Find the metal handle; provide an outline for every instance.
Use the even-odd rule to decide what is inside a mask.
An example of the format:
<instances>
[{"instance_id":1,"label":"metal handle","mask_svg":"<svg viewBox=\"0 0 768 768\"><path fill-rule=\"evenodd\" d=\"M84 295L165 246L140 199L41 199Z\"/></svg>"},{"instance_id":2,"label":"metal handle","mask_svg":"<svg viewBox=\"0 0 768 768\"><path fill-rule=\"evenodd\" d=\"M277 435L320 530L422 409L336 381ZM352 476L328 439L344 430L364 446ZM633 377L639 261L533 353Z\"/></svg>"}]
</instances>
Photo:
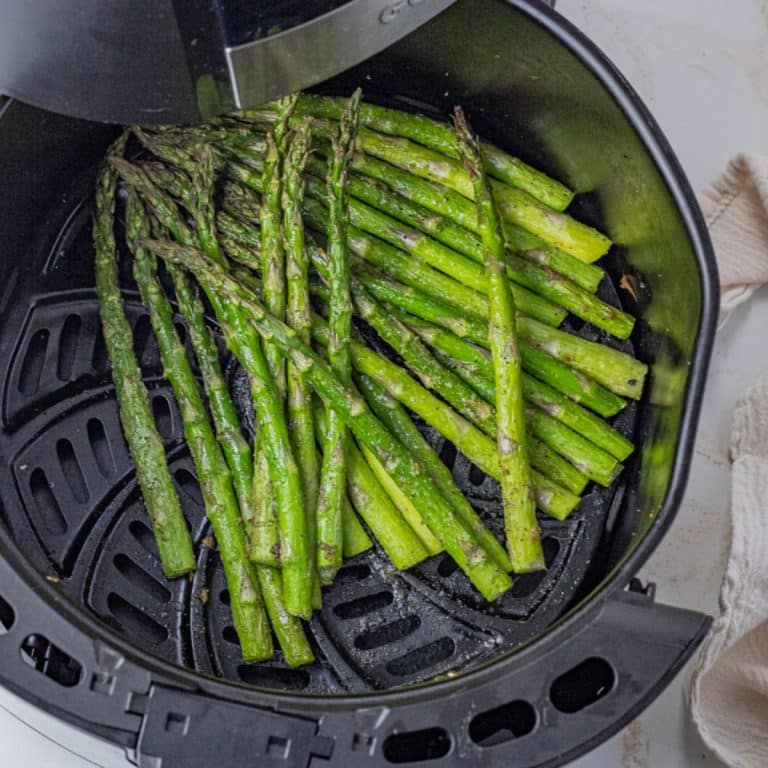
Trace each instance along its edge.
<instances>
[{"instance_id":1,"label":"metal handle","mask_svg":"<svg viewBox=\"0 0 768 768\"><path fill-rule=\"evenodd\" d=\"M363 61L404 37L453 4L456 0L351 0L335 10L282 33L239 46L226 48L226 56L235 100L238 107L247 107L323 81Z\"/></svg>"}]
</instances>

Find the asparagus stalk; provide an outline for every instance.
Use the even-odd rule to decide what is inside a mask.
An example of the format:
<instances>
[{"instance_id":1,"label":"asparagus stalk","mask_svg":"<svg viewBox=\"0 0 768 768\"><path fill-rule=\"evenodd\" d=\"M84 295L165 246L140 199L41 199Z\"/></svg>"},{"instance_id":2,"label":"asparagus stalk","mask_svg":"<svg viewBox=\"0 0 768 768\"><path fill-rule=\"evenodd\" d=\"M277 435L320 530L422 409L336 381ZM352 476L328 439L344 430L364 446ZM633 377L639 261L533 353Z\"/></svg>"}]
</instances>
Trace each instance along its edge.
<instances>
[{"instance_id":1,"label":"asparagus stalk","mask_svg":"<svg viewBox=\"0 0 768 768\"><path fill-rule=\"evenodd\" d=\"M370 296L363 286L353 278L351 282L355 303L361 318L374 328L384 341L388 343L403 359L408 366L419 378L425 386L439 392L444 399L458 409L471 421L483 430L495 432L495 416L492 407L472 390L464 381L441 365L433 356L417 334L396 318L388 315Z\"/></svg>"},{"instance_id":2,"label":"asparagus stalk","mask_svg":"<svg viewBox=\"0 0 768 768\"><path fill-rule=\"evenodd\" d=\"M347 495L343 509L343 553L345 558L350 558L360 554L371 549L373 545L367 533L357 517L351 502Z\"/></svg>"},{"instance_id":3,"label":"asparagus stalk","mask_svg":"<svg viewBox=\"0 0 768 768\"><path fill-rule=\"evenodd\" d=\"M260 211L260 222L262 237L261 259L262 263L263 297L267 310L277 318L284 319L286 306L285 259L281 225L282 169L289 123L299 95L293 94L279 100L274 128L266 137L267 150L264 161L262 178L263 202ZM281 356L270 341L264 343L264 350L272 376L280 393L285 395L285 369Z\"/></svg>"},{"instance_id":4,"label":"asparagus stalk","mask_svg":"<svg viewBox=\"0 0 768 768\"><path fill-rule=\"evenodd\" d=\"M143 301L149 312L152 327L157 340L165 375L172 387L179 407L186 438L196 467L207 515L214 529L228 586L230 590L233 620L239 637L244 661L268 660L273 654L272 640L256 575L249 561L231 474L227 466L208 418L204 402L183 345L179 339L173 321L173 312L157 277L155 259L138 242L149 235L150 225L136 191L131 189L126 206L126 239L134 258L134 274Z\"/></svg>"},{"instance_id":5,"label":"asparagus stalk","mask_svg":"<svg viewBox=\"0 0 768 768\"><path fill-rule=\"evenodd\" d=\"M302 173L307 160L311 135L311 124L308 120L299 124L291 136L284 162L282 192L283 226L285 243L287 295L286 320L305 343L311 343L311 322L308 271L303 222L300 209L304 191ZM316 563L316 511L318 491L318 458L313 419L312 393L303 373L288 360L287 369L287 411L294 452L300 468L303 483L308 545L311 562ZM349 525L357 521L354 516L345 519Z\"/></svg>"},{"instance_id":6,"label":"asparagus stalk","mask_svg":"<svg viewBox=\"0 0 768 768\"><path fill-rule=\"evenodd\" d=\"M454 190L432 182L370 155L358 153L352 158L351 166L355 171L350 180L350 194L376 207L382 189L395 197L386 212L395 217L420 228L423 224L438 241L450 237L450 228L457 225L477 234L478 230L473 202ZM604 275L602 268L582 261L511 222L503 221L503 230L508 251L513 252L538 265L548 267L591 293L596 291ZM257 141L249 147L241 147L233 150L233 154L243 162L256 168L262 168L261 147ZM323 163L318 158L310 166L316 175L323 175ZM320 142L321 154L326 147Z\"/></svg>"},{"instance_id":7,"label":"asparagus stalk","mask_svg":"<svg viewBox=\"0 0 768 768\"><path fill-rule=\"evenodd\" d=\"M518 319L518 328L524 365L533 373L579 402L583 402L603 416L615 415L623 406L622 395L637 399L641 396L647 366L626 353L551 327L530 317L521 315ZM459 312L456 308L434 300L417 288L398 286L390 281L375 282L363 274L361 279L375 296L424 319L447 328L453 332L487 348L490 344L483 332L485 325ZM567 368L551 364L556 361L574 369L584 376L566 375ZM562 390L556 383L562 371L564 381ZM544 360L536 351L545 353Z\"/></svg>"},{"instance_id":8,"label":"asparagus stalk","mask_svg":"<svg viewBox=\"0 0 768 768\"><path fill-rule=\"evenodd\" d=\"M241 285L217 264L196 249L185 248L172 243L150 242L148 246L166 260L184 264L215 293L224 296L249 313L253 326L263 335L272 338L292 360L306 370L308 380L327 406L340 412L357 439L372 449L401 488L409 495L431 529L442 541L446 549L485 599L492 601L509 589L512 581L455 516L452 509L434 487L422 468L372 413L362 398L340 383L328 365L285 324L268 314L251 291Z\"/></svg>"},{"instance_id":9,"label":"asparagus stalk","mask_svg":"<svg viewBox=\"0 0 768 768\"><path fill-rule=\"evenodd\" d=\"M340 120L338 133L332 137L332 150L325 190L329 208L327 221L329 300L329 333L328 358L331 368L344 387L351 386L351 366L349 350L352 318L352 305L349 289L350 272L346 230L348 215L348 197L346 189L348 165L358 128L359 108L361 92L358 88L350 101ZM345 496L348 429L340 413L330 409L324 443L317 511L317 560L321 581L326 584L331 583L342 560L342 508Z\"/></svg>"},{"instance_id":10,"label":"asparagus stalk","mask_svg":"<svg viewBox=\"0 0 768 768\"><path fill-rule=\"evenodd\" d=\"M353 198L350 202L350 223L362 231L379 238L390 245L419 258L432 267L454 278L457 282L482 294L486 294L488 289L484 271L481 265L446 247L437 241ZM544 293L556 294L560 300L564 294L567 302L581 313L585 312L597 322L604 326L603 316L607 312L597 313L595 303L605 304L583 291L586 301L570 300L578 291L575 287L569 291L568 286L561 289L550 287L559 284L566 285L562 281L548 280L540 268L521 262L530 267L535 276L526 282L536 287L538 294L533 293L519 281L510 287L527 312L534 314L552 325L558 325L565 317L567 307L556 307ZM307 188L308 195L317 200L323 200L316 178L310 177ZM609 310L607 314L615 313L616 309L604 304ZM516 276L526 273L518 269ZM591 311L583 310L588 304Z\"/></svg>"},{"instance_id":11,"label":"asparagus stalk","mask_svg":"<svg viewBox=\"0 0 768 768\"><path fill-rule=\"evenodd\" d=\"M168 578L174 578L196 569L196 563L190 536L167 463L164 446L155 424L138 362L133 349L131 328L125 313L119 283L114 230L114 218L117 176L112 165L107 163L99 175L96 191L96 207L93 231L95 250L95 264L96 288L104 337L109 356L123 431L136 469L136 475L153 529L163 569ZM110 154L119 155L124 151L126 138L124 134L110 149Z\"/></svg>"},{"instance_id":12,"label":"asparagus stalk","mask_svg":"<svg viewBox=\"0 0 768 768\"><path fill-rule=\"evenodd\" d=\"M480 519L472 506L456 484L451 473L431 446L426 440L398 401L394 398L380 385L368 376L360 375L357 379L360 388L372 410L403 444L425 467L442 494L449 502L464 524L470 528L489 552L505 570L511 570L511 563L505 550Z\"/></svg>"},{"instance_id":13,"label":"asparagus stalk","mask_svg":"<svg viewBox=\"0 0 768 768\"><path fill-rule=\"evenodd\" d=\"M450 125L419 115L365 103L361 105L361 121L365 126L385 134L407 138L450 157L459 158L458 145ZM484 142L485 169L489 175L526 191L542 203L558 211L566 210L574 195L568 188L517 158L490 144ZM347 100L303 93L297 106L297 113L333 120L338 120ZM256 119L274 119L271 106L267 105L268 110L248 110L243 114Z\"/></svg>"},{"instance_id":14,"label":"asparagus stalk","mask_svg":"<svg viewBox=\"0 0 768 768\"><path fill-rule=\"evenodd\" d=\"M282 236L281 196L282 188L281 179L282 163L289 120L296 103L296 95L291 95L280 100L273 129L266 135L266 155L263 163L262 180L263 197L260 212L260 222L263 235L260 254L264 302L271 312L281 319L285 318L286 299L285 288L285 261ZM292 547L291 539L300 534L297 517L304 512L293 507L293 515L279 515L272 489L268 458L262 445L256 449L254 467L257 510L256 517L262 524L258 527L265 535L253 537L253 556L260 561L270 558L266 550L275 548L275 537L278 530L281 550ZM310 610L307 604L305 572L309 567L302 555L297 563L288 566L286 593L292 593L298 615L306 616ZM263 349L269 372L279 398L284 401L286 394L285 365L281 355L269 340L264 340ZM304 523L304 534L308 539L307 527Z\"/></svg>"},{"instance_id":15,"label":"asparagus stalk","mask_svg":"<svg viewBox=\"0 0 768 768\"><path fill-rule=\"evenodd\" d=\"M217 345L205 321L205 311L196 288L185 273L179 268L169 264L168 271L172 279L180 312L186 318L193 350L200 366L201 376L209 403L217 437L230 469L242 516L246 520L252 519L254 514L252 460L251 450L242 433L235 408L222 372ZM161 163L143 163L142 167L151 181L191 207L196 204L191 178L183 171L176 171Z\"/></svg>"},{"instance_id":16,"label":"asparagus stalk","mask_svg":"<svg viewBox=\"0 0 768 768\"><path fill-rule=\"evenodd\" d=\"M220 367L216 345L205 324L202 303L186 275L178 267L168 266L173 272L174 285L181 312L185 316L207 394L217 436L231 470L243 520L251 519L254 513L251 451L241 432L235 409ZM300 666L314 661L314 655L299 620L287 612L283 599L283 583L281 573L272 566L256 565L255 570L269 617L286 661L290 666Z\"/></svg>"},{"instance_id":17,"label":"asparagus stalk","mask_svg":"<svg viewBox=\"0 0 768 768\"><path fill-rule=\"evenodd\" d=\"M262 438L264 458L255 463L262 471L261 478L271 480L255 486L262 489L262 497L258 499L261 528L273 529L274 511L276 507L280 536L280 559L282 570L284 604L289 613L308 619L312 611L314 571L309 546L308 524L305 513L301 472L293 453L286 421L279 401L285 394L285 381L281 380L282 358L277 349L271 359L265 353L258 363L266 359L268 371L261 369L261 374L274 389L277 401L270 404L269 420L276 424L280 434L279 456L269 456L269 447ZM219 264L226 265L226 261L218 243L213 202L214 157L211 151L206 146L197 153L193 181L200 180L195 186L197 203L192 207L201 248ZM265 281L264 292L275 300L276 310L285 309L284 258L280 247L274 259L282 271L282 283ZM281 120L273 130L280 158L284 154L285 130ZM266 199L267 205L272 205L275 184L271 182ZM258 338L251 335L252 347L259 351ZM264 244L262 244L262 264L264 264ZM289 97L286 109L291 109ZM279 194L281 186L278 182L277 189ZM255 369L252 378L259 374Z\"/></svg>"},{"instance_id":18,"label":"asparagus stalk","mask_svg":"<svg viewBox=\"0 0 768 768\"><path fill-rule=\"evenodd\" d=\"M462 195L446 187L436 185L427 180L370 155L357 153L351 165L364 180L378 179L394 192L443 218L447 218L477 234L479 232L473 203ZM598 266L585 263L516 225L505 221L503 227L507 248L513 251L518 251L529 260L546 265L592 293L596 290L605 272Z\"/></svg>"},{"instance_id":19,"label":"asparagus stalk","mask_svg":"<svg viewBox=\"0 0 768 768\"><path fill-rule=\"evenodd\" d=\"M374 453L363 444L359 448L377 480L410 526L419 537L431 557L443 551L443 546L440 540L434 535L426 524L411 500L392 478Z\"/></svg>"},{"instance_id":20,"label":"asparagus stalk","mask_svg":"<svg viewBox=\"0 0 768 768\"><path fill-rule=\"evenodd\" d=\"M546 568L539 529L535 513L535 503L527 445L521 381L522 367L517 338L517 310L507 282L504 261L504 244L497 212L489 183L484 171L480 143L471 130L461 109L457 107L454 114L454 123L461 154L472 181L480 226L489 293L489 340L493 359L496 390L496 418L505 532L508 550L515 572L528 572Z\"/></svg>"}]
</instances>

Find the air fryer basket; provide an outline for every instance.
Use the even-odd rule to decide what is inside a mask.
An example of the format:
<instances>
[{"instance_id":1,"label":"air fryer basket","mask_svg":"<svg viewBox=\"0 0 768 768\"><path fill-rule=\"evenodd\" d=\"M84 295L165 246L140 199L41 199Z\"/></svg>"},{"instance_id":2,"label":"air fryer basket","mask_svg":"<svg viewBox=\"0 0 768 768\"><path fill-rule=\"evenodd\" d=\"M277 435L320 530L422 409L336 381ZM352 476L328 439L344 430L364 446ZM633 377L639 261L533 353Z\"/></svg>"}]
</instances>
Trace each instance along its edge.
<instances>
[{"instance_id":1,"label":"air fryer basket","mask_svg":"<svg viewBox=\"0 0 768 768\"><path fill-rule=\"evenodd\" d=\"M606 230L616 242L602 293L641 318L629 345L653 367L645 399L622 414L617 425L640 446L615 488L593 490L567 522L542 519L549 571L521 578L499 605L484 606L449 558L442 556L399 576L376 551L347 562L311 627L319 663L294 671L281 663L241 665L223 582L178 419L129 270L123 270L128 311L155 413L200 554L193 580L163 580L120 428L94 297L90 238L91 196L96 169L116 129L56 116L11 101L0 115L0 474L0 649L0 680L53 712L125 746L140 765L188 768L214 758L224 768L247 757L264 765L365 765L435 761L459 765L489 764L558 765L597 744L647 705L694 650L709 623L702 615L654 604L652 590L624 589L671 522L684 487L717 306L713 256L692 195L663 137L629 88L585 39L549 10L530 0L464 0L394 47L322 87L330 93L348 93L359 83L371 100L446 115L455 103L464 104L479 132L579 189L574 209L579 217ZM431 434L469 498L492 522L498 508L497 487ZM248 424L249 406L237 365L229 364L230 380ZM596 339L595 329L573 325L572 329ZM635 292L615 289L623 275Z\"/></svg>"}]
</instances>

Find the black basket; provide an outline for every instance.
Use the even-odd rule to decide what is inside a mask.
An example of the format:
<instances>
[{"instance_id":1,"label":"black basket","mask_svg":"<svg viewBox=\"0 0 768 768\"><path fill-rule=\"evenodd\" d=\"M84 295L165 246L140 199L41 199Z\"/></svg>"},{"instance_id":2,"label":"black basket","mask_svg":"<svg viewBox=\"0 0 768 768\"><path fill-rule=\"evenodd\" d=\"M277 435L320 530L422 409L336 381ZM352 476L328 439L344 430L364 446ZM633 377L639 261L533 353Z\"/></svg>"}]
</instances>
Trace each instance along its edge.
<instances>
[{"instance_id":1,"label":"black basket","mask_svg":"<svg viewBox=\"0 0 768 768\"><path fill-rule=\"evenodd\" d=\"M683 492L717 309L716 276L712 252L693 197L664 139L636 97L605 60L575 30L537 3L464 0L394 47L322 87L330 93L347 93L360 83L370 100L447 115L455 102L465 105L478 132L583 190L572 208L578 216L607 230L618 244L605 262L612 279L601 286L602 296L639 316L630 347L653 368L646 398L621 415L616 425L640 447L614 488L591 490L567 522L541 518L549 570L519 579L512 591L493 607L483 603L448 556L434 558L407 574L397 574L377 550L347 562L310 629L319 662L296 671L281 663L242 665L223 580L172 397L162 378L156 347L127 269L122 279L142 368L198 552L195 578L168 583L162 576L119 423L92 285L91 198L96 168L115 129L56 116L11 102L0 117L0 307L2 520L0 531L0 680L52 712L124 746L144 766L240 765L244 755L262 765L369 765L441 761L447 764L539 766L561 764L606 738L650 702L693 651L709 624L702 615L653 604L652 594L629 582L670 524ZM492 525L497 514L499 488L438 437L426 430L467 496ZM244 392L235 364L228 367L234 394ZM634 281L633 295L615 288L622 276ZM602 339L594 328L572 324L572 331ZM250 410L246 395L239 400L247 424Z\"/></svg>"}]
</instances>

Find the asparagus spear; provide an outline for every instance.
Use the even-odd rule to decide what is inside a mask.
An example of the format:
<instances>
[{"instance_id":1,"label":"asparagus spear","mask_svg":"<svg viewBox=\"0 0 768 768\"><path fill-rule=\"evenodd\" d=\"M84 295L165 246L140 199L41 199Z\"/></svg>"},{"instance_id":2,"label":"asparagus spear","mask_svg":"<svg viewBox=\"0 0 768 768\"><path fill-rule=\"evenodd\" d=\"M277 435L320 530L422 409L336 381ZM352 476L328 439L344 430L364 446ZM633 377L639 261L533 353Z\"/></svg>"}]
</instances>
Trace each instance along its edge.
<instances>
[{"instance_id":1,"label":"asparagus spear","mask_svg":"<svg viewBox=\"0 0 768 768\"><path fill-rule=\"evenodd\" d=\"M139 244L139 240L149 235L150 224L135 190L130 189L126 205L126 239L134 258L134 273L143 302L148 309L153 330L158 343L165 375L172 387L179 406L186 439L196 467L207 515L214 529L228 586L230 590L233 620L239 637L244 661L271 659L273 652L271 636L255 572L249 561L231 476L208 418L202 396L182 343L179 339L173 321L173 312L157 277L155 259Z\"/></svg>"},{"instance_id":2,"label":"asparagus spear","mask_svg":"<svg viewBox=\"0 0 768 768\"><path fill-rule=\"evenodd\" d=\"M352 166L364 181L379 180L394 192L443 218L448 218L475 233L479 232L473 203L462 195L446 187L438 185L370 155L359 153L353 158ZM585 263L514 224L504 221L503 227L507 248L513 251L518 251L529 260L546 265L592 293L596 290L604 274L599 266Z\"/></svg>"},{"instance_id":3,"label":"asparagus spear","mask_svg":"<svg viewBox=\"0 0 768 768\"><path fill-rule=\"evenodd\" d=\"M248 312L255 328L263 335L272 338L294 362L306 370L307 378L328 407L339 411L356 438L373 450L402 489L409 495L431 529L442 541L446 549L486 600L494 600L511 587L511 580L455 516L452 509L434 487L422 468L372 413L362 398L340 383L328 365L285 324L268 314L251 291L241 285L217 264L196 249L186 248L173 243L148 242L147 246L166 260L186 265L213 292L223 296Z\"/></svg>"},{"instance_id":4,"label":"asparagus spear","mask_svg":"<svg viewBox=\"0 0 768 768\"><path fill-rule=\"evenodd\" d=\"M285 318L286 301L285 258L283 246L281 224L282 169L289 123L299 95L293 94L282 99L278 103L274 128L267 136L267 149L264 162L262 179L263 199L260 222L262 237L261 259L262 265L263 294L265 305L271 314L281 319ZM285 371L283 362L274 345L267 341L263 346L272 376L280 393L285 394Z\"/></svg>"},{"instance_id":5,"label":"asparagus spear","mask_svg":"<svg viewBox=\"0 0 768 768\"><path fill-rule=\"evenodd\" d=\"M374 453L363 444L359 448L377 480L410 526L419 537L431 557L443 551L443 546L441 542L431 531L424 521L421 515L411 500L392 478Z\"/></svg>"},{"instance_id":6,"label":"asparagus spear","mask_svg":"<svg viewBox=\"0 0 768 768\"><path fill-rule=\"evenodd\" d=\"M454 158L459 157L458 145L450 125L419 115L365 103L361 105L361 122L368 127L385 134L409 138L418 143ZM511 155L488 143L484 143L485 169L489 175L526 191L546 205L558 211L566 210L574 194L563 185ZM297 107L297 114L303 114L329 119L338 120L347 100L307 94L302 94ZM244 116L256 119L274 120L273 105L266 105L266 109L246 110Z\"/></svg>"},{"instance_id":7,"label":"asparagus spear","mask_svg":"<svg viewBox=\"0 0 768 768\"><path fill-rule=\"evenodd\" d=\"M271 494L266 456L264 450L257 450L253 468L242 466L246 456L241 450L238 455L237 467L231 463L241 504L241 512L247 529L251 558L258 563L276 565L278 561L279 543L276 514ZM205 192L197 193L188 173L154 163L144 163L142 168L154 183L184 203L189 210L197 211L197 218L200 223L198 235L216 254L217 244L210 220L210 203L206 201ZM194 235L177 217L175 225L171 202L160 197L148 187L143 191L152 199L156 211L162 211L165 224L171 224L176 239L184 243L193 242ZM177 162L194 174L200 173L191 153L195 150L175 141L171 145L152 143L151 148L169 161ZM209 361L217 351L202 349L205 339L204 320L198 311L189 304L181 310L191 318L199 317L196 354ZM193 291L180 269L169 266L180 303ZM236 415L233 422L224 414L227 428L223 428L223 434L233 434L232 426L237 424ZM257 337L250 342L260 343ZM249 448L248 461L252 461ZM133 183L141 183L140 177Z\"/></svg>"},{"instance_id":8,"label":"asparagus spear","mask_svg":"<svg viewBox=\"0 0 768 768\"><path fill-rule=\"evenodd\" d=\"M263 234L261 252L261 272L264 289L264 301L271 312L281 319L285 318L285 262L282 239L281 216L281 183L282 163L289 120L297 100L296 94L280 99L273 130L266 135L266 152L262 174L263 197L260 212L260 223ZM296 519L300 512L294 508L293 516L278 514L271 486L268 458L263 447L257 447L254 466L257 516L265 535L253 537L253 556L259 560L267 559L266 549L275 546L275 531L279 530L281 549L291 548L289 539L297 537ZM264 340L263 349L270 375L281 400L286 398L285 366L281 355L269 340ZM303 570L310 568L302 560L290 566L286 591L293 593L299 615L307 615L305 580Z\"/></svg>"},{"instance_id":9,"label":"asparagus spear","mask_svg":"<svg viewBox=\"0 0 768 768\"><path fill-rule=\"evenodd\" d=\"M360 522L348 497L346 495L343 510L343 553L345 558L350 558L360 554L372 548L373 544L364 528Z\"/></svg>"},{"instance_id":10,"label":"asparagus spear","mask_svg":"<svg viewBox=\"0 0 768 768\"><path fill-rule=\"evenodd\" d=\"M497 439L499 454L504 522L508 550L515 572L528 572L546 568L539 529L535 513L535 503L527 445L521 381L522 367L517 338L517 310L506 280L503 236L490 186L484 171L480 143L471 130L461 109L457 107L454 113L454 123L461 155L472 181L480 226L489 293L489 339L493 360L496 391Z\"/></svg>"},{"instance_id":11,"label":"asparagus spear","mask_svg":"<svg viewBox=\"0 0 768 768\"><path fill-rule=\"evenodd\" d=\"M432 533L411 501L387 472L374 453L363 444L356 448L351 440L347 452L358 451L362 454L361 460L367 464L378 486L374 493L374 498L379 499L382 493L390 499L407 525L420 540L428 555L435 555L443 550L440 540ZM361 482L369 488L372 481L366 472L361 479L361 469L357 468L354 475L350 467L347 468L349 490L354 496L353 487ZM323 443L327 441L329 419L327 414L319 408L315 417L318 423L318 435Z\"/></svg>"},{"instance_id":12,"label":"asparagus spear","mask_svg":"<svg viewBox=\"0 0 768 768\"><path fill-rule=\"evenodd\" d=\"M205 319L205 311L196 288L185 273L179 268L169 264L168 271L172 279L180 313L186 318L193 350L200 366L201 376L209 403L218 440L230 469L242 516L247 520L252 518L254 513L252 481L252 457L250 448L242 433L237 414L222 371L218 348ZM194 207L192 179L184 172L177 172L160 163L146 163L141 166L152 181L178 198L186 201L188 206Z\"/></svg>"},{"instance_id":13,"label":"asparagus spear","mask_svg":"<svg viewBox=\"0 0 768 768\"><path fill-rule=\"evenodd\" d=\"M95 250L95 265L96 287L105 342L111 363L113 379L125 438L135 465L137 478L153 529L163 569L168 578L174 578L195 569L196 563L190 536L168 466L164 447L153 418L138 362L133 349L131 328L125 313L119 285L114 228L114 217L117 176L112 165L107 163L99 175L96 191L96 206L93 231ZM124 151L126 140L125 133L110 149L110 154L119 155Z\"/></svg>"},{"instance_id":14,"label":"asparagus spear","mask_svg":"<svg viewBox=\"0 0 768 768\"><path fill-rule=\"evenodd\" d=\"M351 282L355 303L361 318L374 328L384 341L388 343L403 359L408 366L419 378L425 386L435 390L447 401L462 411L468 419L485 431L495 432L495 418L492 407L480 397L460 378L443 367L433 356L417 334L396 318L389 316L370 296L363 286L353 278Z\"/></svg>"},{"instance_id":15,"label":"asparagus spear","mask_svg":"<svg viewBox=\"0 0 768 768\"><path fill-rule=\"evenodd\" d=\"M306 343L311 343L311 322L308 280L308 260L306 255L303 223L300 210L304 192L302 174L307 160L311 135L311 121L305 120L290 135L284 163L282 189L283 222L287 291L286 321ZM318 459L313 420L311 391L302 372L288 360L287 367L287 411L294 452L300 468L304 491L304 503L307 526L308 549L316 579L315 598L320 598L319 575L316 571L316 510L318 491ZM351 524L357 520L354 516L345 518Z\"/></svg>"},{"instance_id":16,"label":"asparagus spear","mask_svg":"<svg viewBox=\"0 0 768 768\"><path fill-rule=\"evenodd\" d=\"M478 234L475 212L473 202L452 189L439 185L370 155L358 153L352 158L351 167L355 170L350 179L350 194L376 207L382 189L394 197L385 212L395 217L420 228L423 224L430 234L449 245L442 237L451 237L451 226L457 226ZM504 220L503 230L508 251L519 255L535 264L548 267L591 293L596 291L605 273L598 265L585 263L515 224ZM262 148L258 141L248 147L242 146L234 151L234 156L256 168L260 168ZM317 174L322 175L322 161L318 159L310 164ZM321 155L326 149L321 140L319 144Z\"/></svg>"},{"instance_id":17,"label":"asparagus spear","mask_svg":"<svg viewBox=\"0 0 768 768\"><path fill-rule=\"evenodd\" d=\"M402 515L379 482L359 450L354 440L349 440L347 481L349 497L358 513L368 526L376 540L396 567L400 570L407 570L427 558L429 554L423 542ZM323 440L327 426L324 413L319 408L315 410L315 420L318 436Z\"/></svg>"},{"instance_id":18,"label":"asparagus spear","mask_svg":"<svg viewBox=\"0 0 768 768\"><path fill-rule=\"evenodd\" d=\"M481 252L480 239L471 231L393 192L386 185L352 174L348 182L348 189L353 198L350 202L350 221L354 226L403 250L422 257L428 264L452 276L465 285L482 293L488 292L482 264L475 263ZM629 315L599 299L580 286L566 279L548 266L552 250L542 243L537 249L532 246L540 239L525 232L516 239L529 246L528 260L512 253L506 255L508 275L515 284L513 291L522 311L536 314L542 319L552 318L551 325L564 317L547 311L546 305L532 297L529 290L571 312L575 315L620 338L627 338L633 329L634 319ZM324 175L326 164L317 157L309 164L314 177L309 178L307 192L313 198L324 203L325 195L322 183L315 177ZM594 290L602 277L602 270L577 262L581 268L598 272L597 283L592 275L587 276L588 285ZM456 196L473 211L473 204L464 197Z\"/></svg>"},{"instance_id":19,"label":"asparagus spear","mask_svg":"<svg viewBox=\"0 0 768 768\"><path fill-rule=\"evenodd\" d=\"M352 316L352 305L349 289L350 270L346 231L348 215L347 168L357 132L361 91L357 89L340 120L338 133L332 137L332 152L326 184L326 192L329 208L327 223L329 298L329 323L330 331L328 357L331 368L341 383L348 388L351 383L351 366L349 350ZM346 485L346 456L348 440L348 431L340 413L330 409L327 416L328 422L324 442L317 510L317 559L321 580L325 584L331 583L342 559L342 509Z\"/></svg>"}]
</instances>

